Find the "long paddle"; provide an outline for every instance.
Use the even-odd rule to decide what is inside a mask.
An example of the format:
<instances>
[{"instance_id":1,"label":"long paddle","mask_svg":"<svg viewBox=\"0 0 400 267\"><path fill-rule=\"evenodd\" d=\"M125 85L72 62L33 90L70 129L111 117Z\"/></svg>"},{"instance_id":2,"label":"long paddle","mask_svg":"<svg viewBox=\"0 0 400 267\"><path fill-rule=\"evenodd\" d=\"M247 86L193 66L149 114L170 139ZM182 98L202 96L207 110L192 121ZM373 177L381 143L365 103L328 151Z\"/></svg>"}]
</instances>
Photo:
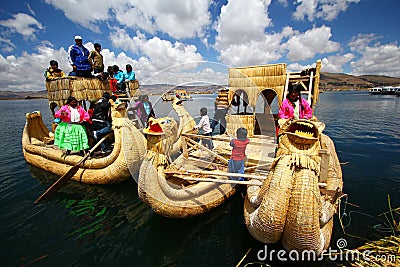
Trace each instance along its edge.
<instances>
[{"instance_id":1,"label":"long paddle","mask_svg":"<svg viewBox=\"0 0 400 267\"><path fill-rule=\"evenodd\" d=\"M105 136L95 144L95 145L77 164L72 167L62 176L45 191L40 197L36 199L34 203L36 204L42 200L46 198L51 194L58 191L68 180L72 178L75 173L79 170L80 165L86 161L92 152L98 148L102 142L104 142L110 134L108 134Z\"/></svg>"}]
</instances>

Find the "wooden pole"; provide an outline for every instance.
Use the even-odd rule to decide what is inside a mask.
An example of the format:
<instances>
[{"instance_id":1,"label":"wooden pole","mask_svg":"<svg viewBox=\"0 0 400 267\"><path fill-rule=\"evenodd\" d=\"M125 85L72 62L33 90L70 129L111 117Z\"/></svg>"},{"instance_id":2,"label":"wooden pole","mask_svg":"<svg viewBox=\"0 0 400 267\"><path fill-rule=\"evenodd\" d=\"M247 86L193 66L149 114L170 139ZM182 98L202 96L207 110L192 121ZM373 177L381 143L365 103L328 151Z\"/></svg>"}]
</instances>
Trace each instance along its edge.
<instances>
[{"instance_id":1,"label":"wooden pole","mask_svg":"<svg viewBox=\"0 0 400 267\"><path fill-rule=\"evenodd\" d=\"M228 160L223 157L219 155L213 151L209 149L201 144L198 143L193 140L192 140L189 138L187 138L187 141L191 143L195 143L194 144L199 146L201 148L207 151L211 154L213 155L225 163L228 164Z\"/></svg>"},{"instance_id":2,"label":"wooden pole","mask_svg":"<svg viewBox=\"0 0 400 267\"><path fill-rule=\"evenodd\" d=\"M164 173L167 174L191 174L208 175L219 176L236 177L240 177L252 179L262 180L266 180L266 177L262 176L249 174L245 174L235 173L210 171L196 170L164 170Z\"/></svg>"},{"instance_id":3,"label":"wooden pole","mask_svg":"<svg viewBox=\"0 0 400 267\"><path fill-rule=\"evenodd\" d=\"M184 136L181 137L181 142L183 154L183 156L186 160L188 157L188 150L187 143L186 139L188 139Z\"/></svg>"},{"instance_id":4,"label":"wooden pole","mask_svg":"<svg viewBox=\"0 0 400 267\"><path fill-rule=\"evenodd\" d=\"M271 163L270 162L268 163L257 165L256 165L249 167L245 167L245 171L250 171L254 170L258 168L267 167L265 166L270 167Z\"/></svg>"},{"instance_id":5,"label":"wooden pole","mask_svg":"<svg viewBox=\"0 0 400 267\"><path fill-rule=\"evenodd\" d=\"M207 182L221 183L228 184L235 184L250 185L254 185L259 186L262 184L258 181L247 181L229 180L220 179L206 178L198 178L184 177L180 177L181 179L186 180L192 181Z\"/></svg>"},{"instance_id":6,"label":"wooden pole","mask_svg":"<svg viewBox=\"0 0 400 267\"><path fill-rule=\"evenodd\" d=\"M208 136L193 134L185 133L181 133L181 136L184 136L190 138L208 139L212 140L221 141L230 142L231 139L229 137L225 138L222 137ZM250 140L249 144L256 145L261 145L265 144L263 142L259 142L252 140Z\"/></svg>"}]
</instances>

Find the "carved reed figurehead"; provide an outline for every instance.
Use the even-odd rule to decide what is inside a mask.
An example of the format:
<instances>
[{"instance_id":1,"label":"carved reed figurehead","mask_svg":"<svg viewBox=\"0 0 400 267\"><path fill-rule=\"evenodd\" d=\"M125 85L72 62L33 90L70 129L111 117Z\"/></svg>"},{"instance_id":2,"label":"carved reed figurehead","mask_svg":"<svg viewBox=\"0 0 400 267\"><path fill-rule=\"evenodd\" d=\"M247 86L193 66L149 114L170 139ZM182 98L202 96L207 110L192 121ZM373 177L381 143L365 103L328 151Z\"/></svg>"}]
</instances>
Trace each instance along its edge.
<instances>
[{"instance_id":1,"label":"carved reed figurehead","mask_svg":"<svg viewBox=\"0 0 400 267\"><path fill-rule=\"evenodd\" d=\"M147 158L153 162L153 165L163 165L168 164L167 158L169 158L173 147L173 143L176 141L176 137L178 133L178 127L176 122L173 118L167 117L163 117L159 118L149 118L148 125L143 131L146 137L147 141Z\"/></svg>"},{"instance_id":2,"label":"carved reed figurehead","mask_svg":"<svg viewBox=\"0 0 400 267\"><path fill-rule=\"evenodd\" d=\"M127 117L126 103L121 101L118 99L114 100L110 99L111 107L111 114L112 120L116 119L117 118L127 118L128 116Z\"/></svg>"}]
</instances>

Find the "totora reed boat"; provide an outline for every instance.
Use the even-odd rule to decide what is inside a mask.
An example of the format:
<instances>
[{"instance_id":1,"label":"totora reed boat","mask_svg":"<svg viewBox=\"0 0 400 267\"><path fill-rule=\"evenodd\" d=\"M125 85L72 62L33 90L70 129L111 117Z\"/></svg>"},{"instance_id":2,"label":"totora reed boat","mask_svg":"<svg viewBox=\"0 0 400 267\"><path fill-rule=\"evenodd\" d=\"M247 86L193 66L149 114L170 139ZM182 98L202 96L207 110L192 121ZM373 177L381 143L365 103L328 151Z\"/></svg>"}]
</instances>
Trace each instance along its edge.
<instances>
[{"instance_id":1,"label":"totora reed boat","mask_svg":"<svg viewBox=\"0 0 400 267\"><path fill-rule=\"evenodd\" d=\"M191 131L196 123L177 101L172 105L180 116L179 135L180 141L177 142L183 151L179 155L172 155L171 142L165 142L163 131L147 131L148 153L141 166L138 184L140 198L157 213L166 217L183 218L199 215L221 204L234 194L236 186L241 184L247 186L244 207L244 215L246 226L253 237L264 243L272 243L281 242L286 249L301 251L309 250L319 254L329 246L333 224L333 216L336 212L342 193L343 185L341 168L333 142L328 136L322 133L325 125L314 117L310 120L279 120L275 113L287 94L289 86L299 83L302 87L301 94L314 109L318 99L321 61L317 61L314 67L298 72L286 72L286 64L279 64L233 68L229 69L229 89L220 92L216 104L229 106L229 112L226 116L226 134L209 137L198 135ZM250 142L246 150L245 174L229 173L227 168L231 150L229 143L240 126L247 129ZM212 139L215 147L211 150L198 143L198 139ZM246 181L237 181L237 177L242 177ZM162 129L162 125L158 125L154 129Z\"/></svg>"},{"instance_id":2,"label":"totora reed boat","mask_svg":"<svg viewBox=\"0 0 400 267\"><path fill-rule=\"evenodd\" d=\"M133 174L137 174L141 163L145 156L146 152L146 141L140 130L136 128L135 121L128 118L124 102L115 101L112 105L112 123L113 133L110 138L115 142L111 153L101 157L95 157L87 159L79 168L71 179L89 184L104 184L117 183L127 179ZM24 157L27 163L60 176L66 173L69 169L77 164L83 157L76 155L71 155L65 156L61 150L53 144L54 135L44 124L40 112L33 112L26 114L26 123L23 131L22 140L22 145ZM54 102L59 106L63 105L65 101L69 96L73 96L80 101L87 99L100 99L105 91L111 92L108 84L95 78L91 79L69 77L46 81L46 87L48 91L48 98L50 102ZM128 87L131 92L127 92L127 94L136 95L139 86L137 81L133 81Z\"/></svg>"}]
</instances>

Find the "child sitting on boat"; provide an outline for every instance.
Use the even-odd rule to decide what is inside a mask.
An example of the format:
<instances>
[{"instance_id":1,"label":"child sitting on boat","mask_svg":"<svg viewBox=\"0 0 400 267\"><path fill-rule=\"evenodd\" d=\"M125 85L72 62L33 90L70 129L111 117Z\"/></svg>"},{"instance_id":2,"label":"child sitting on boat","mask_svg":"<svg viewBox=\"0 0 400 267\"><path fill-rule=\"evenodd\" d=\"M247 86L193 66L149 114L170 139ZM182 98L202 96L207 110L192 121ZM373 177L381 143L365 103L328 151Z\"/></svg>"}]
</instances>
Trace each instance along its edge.
<instances>
[{"instance_id":1,"label":"child sitting on boat","mask_svg":"<svg viewBox=\"0 0 400 267\"><path fill-rule=\"evenodd\" d=\"M193 128L196 129L201 129L202 133L202 135L209 136L213 135L212 134L212 131L209 118L207 114L207 108L203 107L200 110L200 114L201 118L200 122ZM202 145L206 147L211 150L213 149L213 143L211 139L202 139Z\"/></svg>"},{"instance_id":2,"label":"child sitting on boat","mask_svg":"<svg viewBox=\"0 0 400 267\"><path fill-rule=\"evenodd\" d=\"M237 139L232 139L229 145L233 147L231 156L228 164L228 168L229 172L233 173L237 173L244 174L244 170L245 156L246 158L245 152L246 148L249 143L249 139L247 137L247 130L243 127L241 127L237 129L236 133ZM230 177L231 181L236 179L234 177ZM238 179L242 181L244 180L242 177Z\"/></svg>"}]
</instances>

